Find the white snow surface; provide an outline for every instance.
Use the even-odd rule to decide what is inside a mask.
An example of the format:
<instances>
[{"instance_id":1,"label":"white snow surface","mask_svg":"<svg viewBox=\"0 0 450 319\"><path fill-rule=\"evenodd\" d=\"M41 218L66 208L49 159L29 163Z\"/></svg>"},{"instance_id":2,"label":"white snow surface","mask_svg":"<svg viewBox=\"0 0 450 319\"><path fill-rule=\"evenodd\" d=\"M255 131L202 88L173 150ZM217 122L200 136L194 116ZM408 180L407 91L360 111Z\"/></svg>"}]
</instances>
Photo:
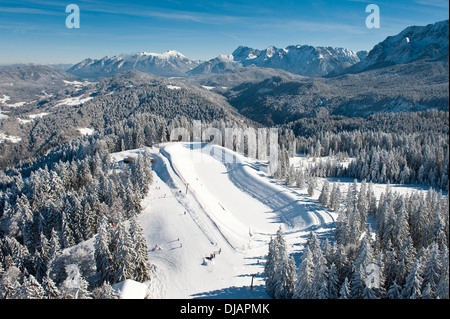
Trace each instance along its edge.
<instances>
[{"instance_id":1,"label":"white snow surface","mask_svg":"<svg viewBox=\"0 0 450 319\"><path fill-rule=\"evenodd\" d=\"M9 118L9 116L5 114L4 115L0 109L0 120Z\"/></svg>"},{"instance_id":2,"label":"white snow surface","mask_svg":"<svg viewBox=\"0 0 450 319\"><path fill-rule=\"evenodd\" d=\"M11 100L10 99L10 97L6 95L3 94L3 96L4 97L0 98L0 104L5 104L3 105L7 106L11 108L15 108L23 106L24 105L28 103L26 102L19 102L11 104L7 104L7 101Z\"/></svg>"},{"instance_id":3,"label":"white snow surface","mask_svg":"<svg viewBox=\"0 0 450 319\"><path fill-rule=\"evenodd\" d=\"M95 130L91 128L78 128L77 130L83 135L88 135L88 136L93 134Z\"/></svg>"},{"instance_id":4,"label":"white snow surface","mask_svg":"<svg viewBox=\"0 0 450 319\"><path fill-rule=\"evenodd\" d=\"M167 298L171 299L196 298L248 299L269 298L265 290L263 271L269 241L280 227L284 230L288 247L298 266L300 254L310 232L314 231L321 239L332 238L337 214L325 208L317 202L325 179L319 178L313 197L307 196L307 190L287 186L265 174L267 162L258 161L221 147L209 144L180 142L162 144L158 147L126 151L110 155L115 162L120 162L129 157L137 158L138 154L147 151L153 158L154 181L148 194L141 203L143 210L139 216L149 248L149 261L153 265L151 279L143 285L127 282L121 283L122 291L121 298L128 297L135 299L141 298L146 286L145 298ZM312 158L298 156L290 161L296 168L314 163ZM425 189L418 186L391 185L394 191L405 193ZM375 184L374 189L377 199L386 188L386 184ZM345 194L352 179L340 179L341 191ZM216 256L211 260L206 259L212 254ZM329 178L331 184L339 181ZM249 288L253 280L253 289Z\"/></svg>"},{"instance_id":5,"label":"white snow surface","mask_svg":"<svg viewBox=\"0 0 450 319\"><path fill-rule=\"evenodd\" d=\"M119 293L119 298L122 299L144 299L146 296L147 289L147 285L133 280L127 279L112 286L113 289L118 293Z\"/></svg>"},{"instance_id":6,"label":"white snow surface","mask_svg":"<svg viewBox=\"0 0 450 319\"><path fill-rule=\"evenodd\" d=\"M63 105L71 106L75 106L83 104L87 102L92 99L94 98L92 97L87 97L80 96L76 97L71 97L58 101L60 102L53 107L59 107Z\"/></svg>"},{"instance_id":7,"label":"white snow surface","mask_svg":"<svg viewBox=\"0 0 450 319\"><path fill-rule=\"evenodd\" d=\"M182 88L179 86L177 86L169 84L168 86L167 84L167 88L173 90L179 90Z\"/></svg>"},{"instance_id":8,"label":"white snow surface","mask_svg":"<svg viewBox=\"0 0 450 319\"><path fill-rule=\"evenodd\" d=\"M13 108L21 107L25 105L26 104L28 103L26 102L19 102L12 104L8 104L8 107Z\"/></svg>"},{"instance_id":9,"label":"white snow surface","mask_svg":"<svg viewBox=\"0 0 450 319\"><path fill-rule=\"evenodd\" d=\"M10 100L10 97L6 95L3 95L2 99L1 97L0 99L0 103L6 104L6 102Z\"/></svg>"},{"instance_id":10,"label":"white snow surface","mask_svg":"<svg viewBox=\"0 0 450 319\"><path fill-rule=\"evenodd\" d=\"M33 119L37 118L41 118L50 114L51 113L44 112L42 112L40 113L28 115L29 118Z\"/></svg>"},{"instance_id":11,"label":"white snow surface","mask_svg":"<svg viewBox=\"0 0 450 319\"><path fill-rule=\"evenodd\" d=\"M20 142L23 139L20 137L8 135L4 133L0 132L0 143L5 142L3 141L8 141L15 144Z\"/></svg>"},{"instance_id":12,"label":"white snow surface","mask_svg":"<svg viewBox=\"0 0 450 319\"><path fill-rule=\"evenodd\" d=\"M315 199L307 196L306 192L282 185L266 175L263 168L266 164L243 156L221 147L198 143L170 143L147 149L153 158L154 181L148 195L142 202L143 211L139 216L149 247L149 260L155 267L149 285L148 298L269 298L265 291L263 272L264 261L270 239L281 226L285 232L287 242L292 253L300 251L310 231L331 235L336 215L326 210L317 203L318 191ZM127 157L135 157L145 149L113 153L112 158L118 162ZM212 260L205 259L214 253L216 257ZM234 163L228 162L234 155ZM250 289L253 275L253 289Z\"/></svg>"}]
</instances>

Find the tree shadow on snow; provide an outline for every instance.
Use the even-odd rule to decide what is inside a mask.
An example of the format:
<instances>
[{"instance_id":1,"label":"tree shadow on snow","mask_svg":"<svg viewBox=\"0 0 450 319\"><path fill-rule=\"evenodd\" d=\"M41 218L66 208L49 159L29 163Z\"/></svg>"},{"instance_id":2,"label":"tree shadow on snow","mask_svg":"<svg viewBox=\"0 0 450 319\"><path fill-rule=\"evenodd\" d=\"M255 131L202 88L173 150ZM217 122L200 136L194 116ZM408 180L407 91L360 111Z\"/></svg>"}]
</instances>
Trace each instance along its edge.
<instances>
[{"instance_id":1,"label":"tree shadow on snow","mask_svg":"<svg viewBox=\"0 0 450 319\"><path fill-rule=\"evenodd\" d=\"M250 286L236 287L235 286L217 290L201 293L195 294L191 296L195 299L270 299L270 296L267 294L265 285L257 285L252 287L254 288L250 290Z\"/></svg>"}]
</instances>

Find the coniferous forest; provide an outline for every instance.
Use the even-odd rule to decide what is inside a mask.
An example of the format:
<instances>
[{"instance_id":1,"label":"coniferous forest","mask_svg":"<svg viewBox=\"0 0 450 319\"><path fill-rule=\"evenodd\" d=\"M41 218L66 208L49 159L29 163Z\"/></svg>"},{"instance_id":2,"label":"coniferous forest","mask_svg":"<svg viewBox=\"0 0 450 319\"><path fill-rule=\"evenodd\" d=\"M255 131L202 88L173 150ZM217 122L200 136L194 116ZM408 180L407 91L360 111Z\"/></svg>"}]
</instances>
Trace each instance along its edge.
<instances>
[{"instance_id":1,"label":"coniferous forest","mask_svg":"<svg viewBox=\"0 0 450 319\"><path fill-rule=\"evenodd\" d=\"M263 50L240 46L231 54L204 61L190 59L175 50L159 53L143 52L86 60L70 65L0 65L0 299L119 299L131 291L139 291L139 298L188 298L361 299L449 299L449 71L448 19L424 26L410 26L378 43L369 51L293 44L283 49L271 46ZM155 14L154 19L213 20L203 11L197 18L175 12ZM51 3L49 10L8 7L1 17L20 12L57 16Z\"/></svg>"},{"instance_id":2,"label":"coniferous forest","mask_svg":"<svg viewBox=\"0 0 450 319\"><path fill-rule=\"evenodd\" d=\"M417 132L407 134L408 128L395 132L395 124L387 124L385 132L369 128L373 119L366 120L367 129L325 133L321 130L307 137L297 136L289 129L279 128L279 169L273 174L275 178L295 187L313 189L318 178L337 177L362 179L362 184L353 183L346 189L340 189L336 183L325 182L319 197L320 205L338 213L333 240L321 240L312 231L297 265L290 254L281 229L270 242L264 273L268 294L275 298L325 299L332 298L407 298L448 298L448 253L449 234L448 196L441 195L448 188L448 124L441 127L442 134L430 134L435 124L448 118L448 113L423 113L382 115L395 123L402 117L428 119L430 127L423 125ZM192 127L187 120L169 121L143 114L109 127L106 134L83 137L62 144L36 160L24 162L1 173L1 298L74 298L72 285L75 281L84 287L82 292L77 290L77 298L118 298L110 286L128 277L143 282L151 277L152 267L147 255L148 247L137 217L141 209L140 202L148 193L152 181L151 158L144 152L132 163L119 165L111 161L110 152L137 148L170 139L169 130L184 124L191 133ZM95 236L94 253L95 271L88 271L90 266L77 264L61 252ZM399 195L388 186L391 181L402 184L417 183L431 188L425 195L414 191L409 195ZM295 151L317 159L315 165L295 170L287 164L295 146ZM386 190L377 201L373 191L373 183L387 183ZM346 160L353 159L347 167L329 158ZM212 123L216 128L226 124Z\"/></svg>"}]
</instances>

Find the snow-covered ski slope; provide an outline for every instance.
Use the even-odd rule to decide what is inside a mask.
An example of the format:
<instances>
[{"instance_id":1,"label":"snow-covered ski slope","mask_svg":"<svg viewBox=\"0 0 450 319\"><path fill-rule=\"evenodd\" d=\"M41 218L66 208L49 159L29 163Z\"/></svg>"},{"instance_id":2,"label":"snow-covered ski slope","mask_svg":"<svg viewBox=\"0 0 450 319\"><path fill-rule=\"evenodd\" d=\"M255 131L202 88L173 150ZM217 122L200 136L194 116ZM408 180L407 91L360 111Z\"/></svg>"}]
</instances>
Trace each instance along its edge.
<instances>
[{"instance_id":1,"label":"snow-covered ski slope","mask_svg":"<svg viewBox=\"0 0 450 319\"><path fill-rule=\"evenodd\" d=\"M335 214L326 211L316 200L297 190L287 187L267 176L264 171L264 164L221 147L209 144L193 143L168 143L156 148L147 149L153 157L154 182L147 197L142 204L144 210L140 217L149 245L149 260L155 267L150 286L150 298L266 298L263 275L264 257L268 250L268 242L281 225L293 253L300 251L308 233L313 230L327 235L334 225ZM116 162L143 150L137 150L112 154ZM216 254L212 260L206 259L212 254Z\"/></svg>"},{"instance_id":2,"label":"snow-covered ski slope","mask_svg":"<svg viewBox=\"0 0 450 319\"><path fill-rule=\"evenodd\" d=\"M148 195L142 202L143 211L139 216L149 247L149 258L154 267L149 286L149 298L269 298L265 291L263 272L265 255L268 251L268 242L282 226L290 251L298 264L309 233L313 230L319 238L332 240L337 214L320 205L318 199L324 180L320 177L313 196L309 196L306 189L300 190L295 187L289 187L265 174L267 163L246 157L219 146L209 144L180 142L162 144L157 147L127 151L111 154L114 161L118 162L130 156L135 158L139 152L149 151L153 159L154 181ZM427 191L426 187L418 185L390 185L395 192L406 194L416 191ZM335 178L327 178L332 183L339 183L344 196L353 179L344 178L339 181ZM290 161L296 167L310 163L311 159L297 156ZM377 198L386 190L386 184L374 184L374 191ZM206 259L212 254L216 254L212 260Z\"/></svg>"}]
</instances>

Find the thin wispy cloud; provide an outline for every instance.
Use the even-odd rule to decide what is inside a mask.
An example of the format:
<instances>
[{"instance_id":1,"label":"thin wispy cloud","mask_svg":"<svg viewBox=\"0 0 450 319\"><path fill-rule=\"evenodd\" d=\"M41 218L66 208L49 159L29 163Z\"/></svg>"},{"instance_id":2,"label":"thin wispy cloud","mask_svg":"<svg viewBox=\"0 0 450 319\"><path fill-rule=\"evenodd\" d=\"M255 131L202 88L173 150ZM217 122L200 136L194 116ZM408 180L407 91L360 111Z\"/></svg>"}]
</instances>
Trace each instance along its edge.
<instances>
[{"instance_id":1,"label":"thin wispy cloud","mask_svg":"<svg viewBox=\"0 0 450 319\"><path fill-rule=\"evenodd\" d=\"M449 1L447 0L414 0L414 2L423 5L436 7L443 8L449 8Z\"/></svg>"},{"instance_id":2,"label":"thin wispy cloud","mask_svg":"<svg viewBox=\"0 0 450 319\"><path fill-rule=\"evenodd\" d=\"M113 3L92 3L91 2L84 4L80 4L80 12L100 13L116 15L128 16L146 18L156 18L170 20L193 22L208 24L216 24L236 22L246 18L244 17L240 17L227 15L208 13L180 10L176 10L153 8L148 6L124 5Z\"/></svg>"},{"instance_id":3,"label":"thin wispy cloud","mask_svg":"<svg viewBox=\"0 0 450 319\"><path fill-rule=\"evenodd\" d=\"M240 44L261 48L273 45L308 44L326 46L339 46L355 50L364 49L369 50L377 43L411 25L424 25L448 18L448 0L279 0L229 0L225 1L195 0L134 1L78 0L64 2L57 0L0 0L0 45L12 48L17 41L23 44L22 49L14 52L10 49L3 54L3 59L12 60L26 52L31 39L37 44L45 43L35 55L47 60L48 53L57 50L61 52L63 46L80 46L79 50L67 52L66 60L73 56L74 61L93 55L115 52L119 54L141 50L163 50L174 47L181 52L188 52L192 58L205 59L214 58L211 54L232 52ZM364 9L370 3L379 4L381 12L381 28L368 30L365 25L367 14ZM65 24L66 16L65 7L72 2L80 7L81 29L67 29Z\"/></svg>"},{"instance_id":4,"label":"thin wispy cloud","mask_svg":"<svg viewBox=\"0 0 450 319\"><path fill-rule=\"evenodd\" d=\"M1 8L0 6L0 12L4 13L23 14L45 15L62 15L65 13L56 11L40 9L36 8L18 7L6 7L2 6Z\"/></svg>"},{"instance_id":5,"label":"thin wispy cloud","mask_svg":"<svg viewBox=\"0 0 450 319\"><path fill-rule=\"evenodd\" d=\"M318 32L340 31L345 32L351 34L364 34L365 32L362 26L360 27L355 27L355 25L339 23L329 23L317 22L301 20L291 20L287 21L283 20L278 20L274 22L266 25L273 27L283 30L292 30L293 28L299 31Z\"/></svg>"}]
</instances>

